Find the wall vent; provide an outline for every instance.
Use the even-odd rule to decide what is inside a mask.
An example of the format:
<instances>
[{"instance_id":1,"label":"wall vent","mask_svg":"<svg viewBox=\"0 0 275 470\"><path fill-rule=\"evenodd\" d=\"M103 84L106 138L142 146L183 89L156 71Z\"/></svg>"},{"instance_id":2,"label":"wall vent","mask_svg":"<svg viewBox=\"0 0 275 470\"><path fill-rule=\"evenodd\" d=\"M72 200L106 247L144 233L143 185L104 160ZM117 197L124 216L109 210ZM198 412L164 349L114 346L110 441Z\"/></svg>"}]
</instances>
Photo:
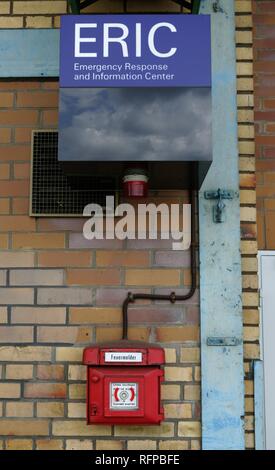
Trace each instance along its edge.
<instances>
[{"instance_id":1,"label":"wall vent","mask_svg":"<svg viewBox=\"0 0 275 470\"><path fill-rule=\"evenodd\" d=\"M58 131L54 130L35 130L32 135L32 152L31 181L30 216L82 216L84 207L88 204L92 203L96 203L104 207L107 194L115 197L117 203L118 193L114 190L108 188L116 188L116 180L109 177L96 177L79 174L75 171L71 176L65 173L61 163L58 160Z\"/></svg>"}]
</instances>

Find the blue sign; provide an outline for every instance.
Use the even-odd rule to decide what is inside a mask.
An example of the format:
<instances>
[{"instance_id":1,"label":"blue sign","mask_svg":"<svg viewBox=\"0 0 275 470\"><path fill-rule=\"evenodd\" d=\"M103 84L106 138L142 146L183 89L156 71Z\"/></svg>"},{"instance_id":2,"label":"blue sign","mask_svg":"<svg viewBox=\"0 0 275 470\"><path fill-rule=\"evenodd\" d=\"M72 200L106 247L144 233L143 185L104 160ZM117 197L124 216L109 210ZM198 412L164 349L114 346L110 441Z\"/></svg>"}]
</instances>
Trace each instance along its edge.
<instances>
[{"instance_id":1,"label":"blue sign","mask_svg":"<svg viewBox=\"0 0 275 470\"><path fill-rule=\"evenodd\" d=\"M152 15L67 15L61 18L60 87L88 88L93 87L211 87L211 56L210 15L186 15L182 14Z\"/></svg>"}]
</instances>

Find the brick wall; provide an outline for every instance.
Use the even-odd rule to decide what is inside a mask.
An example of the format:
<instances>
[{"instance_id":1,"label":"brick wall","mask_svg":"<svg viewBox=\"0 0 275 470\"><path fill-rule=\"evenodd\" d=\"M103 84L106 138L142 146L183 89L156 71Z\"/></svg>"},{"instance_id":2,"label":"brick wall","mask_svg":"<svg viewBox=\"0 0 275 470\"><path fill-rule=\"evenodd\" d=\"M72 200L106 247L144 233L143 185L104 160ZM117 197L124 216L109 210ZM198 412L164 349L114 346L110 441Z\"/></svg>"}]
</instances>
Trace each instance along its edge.
<instances>
[{"instance_id":1,"label":"brick wall","mask_svg":"<svg viewBox=\"0 0 275 470\"><path fill-rule=\"evenodd\" d=\"M256 204L255 152L254 131L254 98L253 67L253 51L252 47L253 37L252 28L253 24L252 13L252 2L248 0L236 0L236 24L237 88L238 118L240 188L241 241L243 284L244 359L245 387L245 429L246 447L249 449L254 447L254 395L253 372L253 360L259 358L259 319L258 308L257 243Z\"/></svg>"},{"instance_id":2,"label":"brick wall","mask_svg":"<svg viewBox=\"0 0 275 470\"><path fill-rule=\"evenodd\" d=\"M165 241L148 244L144 241L136 243L106 242L87 243L81 235L82 221L78 219L32 219L28 217L30 145L31 130L37 128L55 128L57 124L57 82L45 81L0 82L0 175L1 183L0 206L0 291L1 295L0 318L0 430L0 448L11 449L70 449L89 448L196 449L200 447L200 365L198 337L198 292L189 303L173 305L144 303L131 309L131 338L161 341L166 349L166 381L162 391L167 419L161 427L86 427L84 417L85 372L81 364L81 356L84 345L96 340L120 338L120 309L125 293L134 287L146 292L187 291L190 280L188 255L172 252ZM255 198L255 152L253 118L252 23L251 0L234 0L236 4L239 144L240 160L240 191L242 240L246 394L246 447L254 448L254 435L252 361L259 356L258 339L257 280ZM0 2L0 27L59 27L59 15L66 12L67 6L65 1L15 1ZM180 7L171 1L159 1L151 6L145 1L128 1L131 11L180 11ZM86 11L107 12L123 12L123 0L102 0ZM185 195L172 193L167 197L182 201Z\"/></svg>"},{"instance_id":3,"label":"brick wall","mask_svg":"<svg viewBox=\"0 0 275 470\"><path fill-rule=\"evenodd\" d=\"M128 290L151 292L186 292L190 286L189 253L171 252L171 241L88 241L82 237L83 219L33 218L28 217L29 174L31 150L30 146L31 130L37 128L54 128L57 122L58 81L20 81L14 82L2 81L0 87L1 162L0 169L1 188L0 207L0 303L0 359L1 363L0 404L0 435L6 448L118 448L200 448L200 393L198 292L188 303L174 305L145 303L136 305L130 309L130 338L162 342L166 349L166 381L162 390L167 421L161 426L134 427L85 426L85 371L81 363L82 349L93 341L117 339L121 338L121 304ZM186 194L171 193L165 197L153 198L163 202L183 202Z\"/></svg>"},{"instance_id":4,"label":"brick wall","mask_svg":"<svg viewBox=\"0 0 275 470\"><path fill-rule=\"evenodd\" d=\"M274 63L275 49L274 29L275 25L275 3L272 1L253 1L254 41L254 61L255 83L255 119L256 141L257 173L257 197L258 235L259 249L275 250L275 135L275 67Z\"/></svg>"}]
</instances>

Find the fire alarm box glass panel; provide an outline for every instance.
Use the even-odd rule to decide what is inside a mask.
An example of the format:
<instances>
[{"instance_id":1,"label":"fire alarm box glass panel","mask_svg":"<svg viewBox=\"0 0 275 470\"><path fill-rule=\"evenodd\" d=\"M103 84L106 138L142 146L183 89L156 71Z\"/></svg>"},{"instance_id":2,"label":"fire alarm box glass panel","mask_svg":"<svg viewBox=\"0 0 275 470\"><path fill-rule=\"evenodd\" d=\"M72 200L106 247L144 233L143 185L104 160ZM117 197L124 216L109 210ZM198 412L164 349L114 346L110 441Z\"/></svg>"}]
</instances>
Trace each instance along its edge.
<instances>
[{"instance_id":1,"label":"fire alarm box glass panel","mask_svg":"<svg viewBox=\"0 0 275 470\"><path fill-rule=\"evenodd\" d=\"M144 379L139 377L131 377L131 382L123 378L119 382L117 375L105 378L105 386L104 395L105 405L104 416L128 416L130 412L132 416L144 416Z\"/></svg>"},{"instance_id":2,"label":"fire alarm box glass panel","mask_svg":"<svg viewBox=\"0 0 275 470\"><path fill-rule=\"evenodd\" d=\"M164 419L160 398L160 385L163 380L164 373L160 366L164 363L164 352L162 348L144 343L138 347L129 343L123 347L109 347L98 345L88 348L84 352L84 364L88 365L87 382L87 423L132 424L158 424Z\"/></svg>"}]
</instances>

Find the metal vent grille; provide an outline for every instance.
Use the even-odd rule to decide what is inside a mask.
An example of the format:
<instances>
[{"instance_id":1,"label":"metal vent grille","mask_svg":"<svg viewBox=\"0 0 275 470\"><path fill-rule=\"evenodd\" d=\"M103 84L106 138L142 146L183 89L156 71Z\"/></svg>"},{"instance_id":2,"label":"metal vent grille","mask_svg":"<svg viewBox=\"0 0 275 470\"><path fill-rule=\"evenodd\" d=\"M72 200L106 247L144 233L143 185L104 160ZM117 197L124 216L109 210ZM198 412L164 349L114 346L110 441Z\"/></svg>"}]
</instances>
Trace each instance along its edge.
<instances>
[{"instance_id":1,"label":"metal vent grille","mask_svg":"<svg viewBox=\"0 0 275 470\"><path fill-rule=\"evenodd\" d=\"M116 191L104 190L104 187L115 187L115 180L110 181L110 178L103 178L79 175L68 176L64 172L58 158L58 132L49 130L45 131L33 131L32 142L32 164L31 187L31 194L30 215L35 216L82 216L84 207L88 204L95 203L105 206L106 195L112 195L116 198Z\"/></svg>"}]
</instances>

